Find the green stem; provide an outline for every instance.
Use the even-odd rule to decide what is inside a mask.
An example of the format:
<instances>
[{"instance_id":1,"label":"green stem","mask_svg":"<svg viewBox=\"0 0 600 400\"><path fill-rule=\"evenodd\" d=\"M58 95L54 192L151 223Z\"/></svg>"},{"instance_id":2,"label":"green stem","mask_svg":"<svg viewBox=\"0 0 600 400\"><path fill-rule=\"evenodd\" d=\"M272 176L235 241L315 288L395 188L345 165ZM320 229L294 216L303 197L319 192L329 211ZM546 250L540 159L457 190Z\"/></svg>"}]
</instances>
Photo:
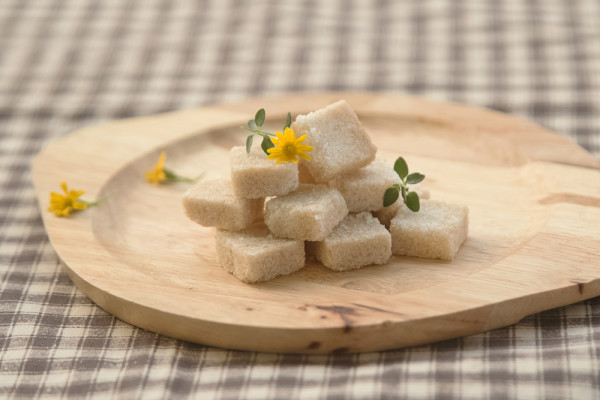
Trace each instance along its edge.
<instances>
[{"instance_id":1,"label":"green stem","mask_svg":"<svg viewBox=\"0 0 600 400\"><path fill-rule=\"evenodd\" d=\"M192 178L181 176L170 170L164 167L164 171L166 176L166 180L169 182L197 183L204 175L204 172L197 176L193 178Z\"/></svg>"},{"instance_id":2,"label":"green stem","mask_svg":"<svg viewBox=\"0 0 600 400\"><path fill-rule=\"evenodd\" d=\"M277 136L273 133L260 129L260 128L256 130L251 130L247 127L245 127L245 129L255 134L257 134L264 137L274 137Z\"/></svg>"},{"instance_id":3,"label":"green stem","mask_svg":"<svg viewBox=\"0 0 600 400\"><path fill-rule=\"evenodd\" d=\"M171 182L177 182L192 183L196 183L196 181L194 178L190 178L177 176L177 177L170 178L166 179Z\"/></svg>"},{"instance_id":4,"label":"green stem","mask_svg":"<svg viewBox=\"0 0 600 400\"><path fill-rule=\"evenodd\" d=\"M88 205L88 207L95 206L96 206L102 202L106 200L106 197L103 198L98 200L92 201L82 200L84 199L78 199L78 201L80 201Z\"/></svg>"}]
</instances>

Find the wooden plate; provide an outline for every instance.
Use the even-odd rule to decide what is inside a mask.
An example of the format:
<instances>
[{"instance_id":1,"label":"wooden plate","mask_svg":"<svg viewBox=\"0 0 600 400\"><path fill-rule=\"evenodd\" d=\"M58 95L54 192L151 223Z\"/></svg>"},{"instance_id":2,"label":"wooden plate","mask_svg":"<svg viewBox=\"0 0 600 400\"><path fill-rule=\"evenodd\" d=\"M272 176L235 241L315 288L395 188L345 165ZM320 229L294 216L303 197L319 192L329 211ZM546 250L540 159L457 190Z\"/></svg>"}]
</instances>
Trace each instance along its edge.
<instances>
[{"instance_id":1,"label":"wooden plate","mask_svg":"<svg viewBox=\"0 0 600 400\"><path fill-rule=\"evenodd\" d=\"M566 137L549 132L530 122L487 110L396 95L338 93L334 94L299 94L250 100L245 102L120 121L85 128L53 142L34 159L33 178L49 238L75 284L99 306L122 319L140 327L190 341L237 349L305 353L382 350L452 338L514 323L529 314L600 295L600 163ZM167 166L183 174L229 175L228 149L243 144L246 135L240 128L260 106L267 109L267 123L280 127L288 110L298 115L319 108L344 97L353 106L382 154L392 162L399 154L406 158L411 169L424 173L433 198L468 204L470 211L470 234L454 263L394 256L386 266L373 266L350 272L333 272L313 263L294 274L257 285L245 285L224 271L216 261L212 230L195 225L184 216L180 200L186 184L155 187L144 182L144 172L153 166L161 149L167 151ZM71 187L86 190L86 199L107 197L104 203L67 219L57 218L46 211L50 191L58 191L60 180L66 180Z\"/></svg>"}]
</instances>

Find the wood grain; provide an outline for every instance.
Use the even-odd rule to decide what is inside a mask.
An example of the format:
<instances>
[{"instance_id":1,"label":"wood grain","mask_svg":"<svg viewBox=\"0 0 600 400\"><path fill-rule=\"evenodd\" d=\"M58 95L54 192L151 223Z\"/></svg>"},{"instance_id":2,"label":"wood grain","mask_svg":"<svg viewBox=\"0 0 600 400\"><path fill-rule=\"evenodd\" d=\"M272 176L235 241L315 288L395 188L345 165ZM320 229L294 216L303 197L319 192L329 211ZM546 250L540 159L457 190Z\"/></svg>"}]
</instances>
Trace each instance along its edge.
<instances>
[{"instance_id":1,"label":"wood grain","mask_svg":"<svg viewBox=\"0 0 600 400\"><path fill-rule=\"evenodd\" d=\"M49 238L75 284L99 306L134 325L182 339L217 346L248 350L308 353L375 351L430 342L479 332L511 324L532 313L600 295L600 163L566 137L554 134L528 121L487 110L396 95L326 93L252 99L245 102L120 121L84 128L49 144L34 160L33 179ZM212 230L195 225L184 216L180 202L186 184L155 187L144 182L144 171L151 168L161 150L168 152L167 166L185 175L195 175L204 170L207 176L229 175L228 148L245 142L241 126L260 106L267 109L267 125L281 126L288 110L304 113L344 98L354 107L383 156L391 160L402 154L413 169L424 173L433 198L464 203L470 207L470 235L453 263L395 256L388 264L339 273L313 263L294 274L257 285L245 285L224 271L216 261ZM101 205L64 220L45 211L50 191L56 191L61 180L67 180L70 186L86 190L85 199L107 198Z\"/></svg>"}]
</instances>

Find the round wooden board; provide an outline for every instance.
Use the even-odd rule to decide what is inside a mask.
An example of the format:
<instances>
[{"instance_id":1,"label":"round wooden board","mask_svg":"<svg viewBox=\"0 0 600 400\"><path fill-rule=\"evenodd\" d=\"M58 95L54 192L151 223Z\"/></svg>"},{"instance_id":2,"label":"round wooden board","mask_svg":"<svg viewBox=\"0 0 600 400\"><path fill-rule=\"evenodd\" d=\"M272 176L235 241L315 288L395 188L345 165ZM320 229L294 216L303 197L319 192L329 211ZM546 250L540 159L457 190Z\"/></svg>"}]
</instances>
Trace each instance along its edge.
<instances>
[{"instance_id":1,"label":"round wooden board","mask_svg":"<svg viewBox=\"0 0 600 400\"><path fill-rule=\"evenodd\" d=\"M33 178L49 238L76 285L103 309L135 325L181 339L222 347L272 352L321 353L336 351L375 351L442 340L512 324L529 314L600 295L600 166L596 159L565 137L551 133L530 122L487 110L396 95L331 93L327 94L294 94L121 121L85 128L49 144L34 161ZM372 266L349 272L333 272L313 262L294 274L256 285L245 285L222 269L216 259L212 230L196 225L185 217L180 203L186 184L153 186L144 181L145 170L151 169L161 149L167 152L167 166L185 175L229 175L228 149L244 143L245 133L240 128L260 106L267 110L267 125L281 126L287 112L305 113L343 98L353 106L383 156L391 161L402 154L412 170L424 173L432 198L468 204L470 211L470 234L454 262L393 256L386 266ZM50 190L56 192L62 179L72 187L86 190L85 199L107 198L101 205L67 219L56 218L46 210Z\"/></svg>"}]
</instances>

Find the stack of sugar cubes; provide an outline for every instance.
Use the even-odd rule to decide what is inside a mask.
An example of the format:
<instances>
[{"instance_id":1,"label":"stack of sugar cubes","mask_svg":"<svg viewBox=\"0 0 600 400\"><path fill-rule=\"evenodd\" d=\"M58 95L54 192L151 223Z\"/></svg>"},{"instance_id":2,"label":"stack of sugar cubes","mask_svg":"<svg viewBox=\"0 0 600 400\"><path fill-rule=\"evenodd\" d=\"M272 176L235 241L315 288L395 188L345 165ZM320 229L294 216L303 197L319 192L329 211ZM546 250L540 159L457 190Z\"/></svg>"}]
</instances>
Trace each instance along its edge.
<instances>
[{"instance_id":1,"label":"stack of sugar cubes","mask_svg":"<svg viewBox=\"0 0 600 400\"><path fill-rule=\"evenodd\" d=\"M203 226L216 227L216 247L218 258L224 269L245 283L253 283L292 273L304 267L307 252L331 270L342 271L356 269L366 265L387 263L392 254L452 260L467 236L467 207L429 200L421 201L421 211L413 213L400 201L383 209L383 196L386 189L401 181L392 167L375 157L377 150L358 118L346 101L340 101L306 115L299 115L291 126L297 136L308 135L304 143L315 148L310 153L311 161L300 160L299 164L289 163L277 164L267 156L259 146L253 146L248 154L245 147L233 147L230 152L231 178L202 181L184 195L183 204L187 217ZM417 189L422 199L430 197L426 191Z\"/></svg>"}]
</instances>

